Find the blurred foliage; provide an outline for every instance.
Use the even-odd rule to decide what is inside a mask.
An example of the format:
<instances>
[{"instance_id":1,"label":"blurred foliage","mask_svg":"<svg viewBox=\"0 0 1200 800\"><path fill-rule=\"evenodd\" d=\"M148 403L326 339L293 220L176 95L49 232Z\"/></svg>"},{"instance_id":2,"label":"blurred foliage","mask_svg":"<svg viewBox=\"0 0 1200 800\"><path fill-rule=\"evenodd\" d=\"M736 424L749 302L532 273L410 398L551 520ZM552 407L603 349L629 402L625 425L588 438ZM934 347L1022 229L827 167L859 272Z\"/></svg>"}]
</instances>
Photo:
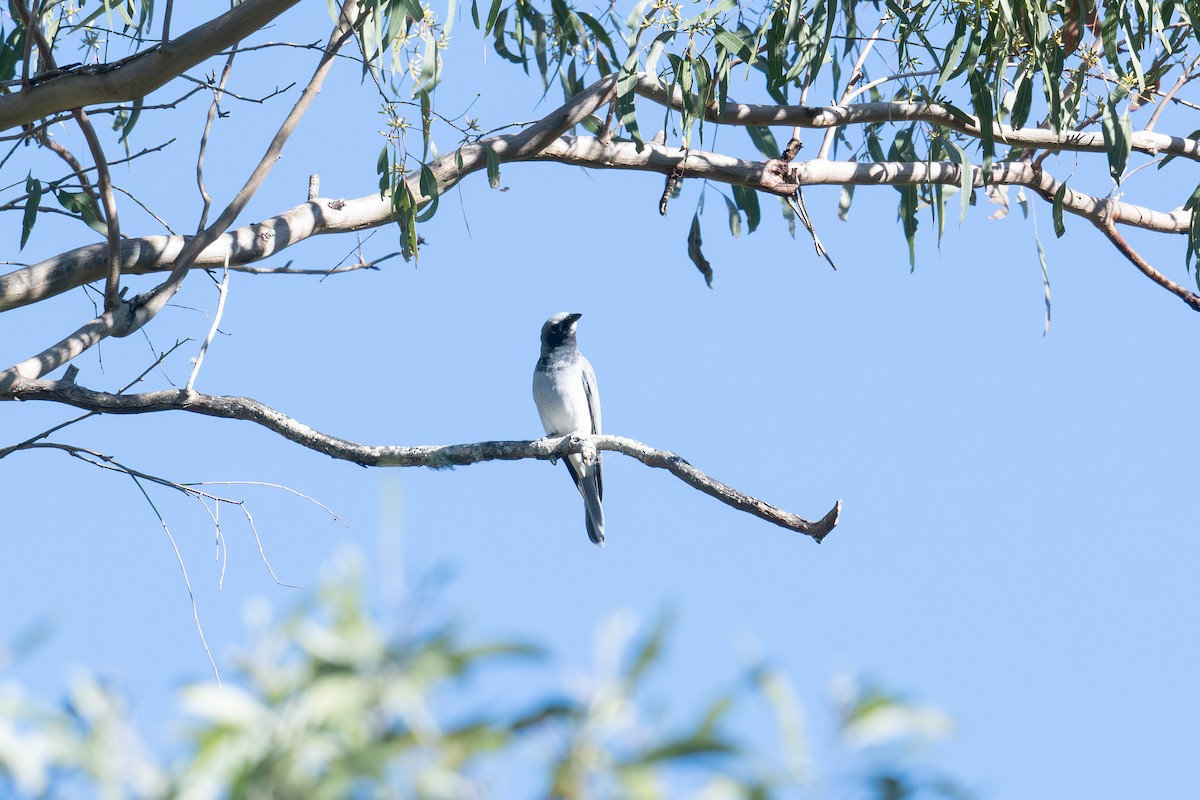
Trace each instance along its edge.
<instances>
[{"instance_id":1,"label":"blurred foliage","mask_svg":"<svg viewBox=\"0 0 1200 800\"><path fill-rule=\"evenodd\" d=\"M514 642L468 643L452 624L403 636L390 636L364 609L357 568L344 570L281 620L272 622L264 611L249 649L239 657L235 680L190 684L179 693L188 744L174 761L161 760L132 727L118 691L82 673L72 679L63 709L41 708L12 683L0 683L0 797L207 798L469 798L504 796L659 798L687 796L706 799L843 796L885 799L926 796L963 796L957 784L918 768L913 742L946 732L943 714L846 681L838 685L838 744L831 758L843 771L827 777L812 768L802 709L787 675L760 665L704 707L686 710L684 723L649 696L671 625L665 617L643 634L630 614L616 615L598 635L593 674L576 678L565 692L547 689L543 652ZM734 734L740 716L774 721L774 733L756 729L753 744Z\"/></svg>"}]
</instances>

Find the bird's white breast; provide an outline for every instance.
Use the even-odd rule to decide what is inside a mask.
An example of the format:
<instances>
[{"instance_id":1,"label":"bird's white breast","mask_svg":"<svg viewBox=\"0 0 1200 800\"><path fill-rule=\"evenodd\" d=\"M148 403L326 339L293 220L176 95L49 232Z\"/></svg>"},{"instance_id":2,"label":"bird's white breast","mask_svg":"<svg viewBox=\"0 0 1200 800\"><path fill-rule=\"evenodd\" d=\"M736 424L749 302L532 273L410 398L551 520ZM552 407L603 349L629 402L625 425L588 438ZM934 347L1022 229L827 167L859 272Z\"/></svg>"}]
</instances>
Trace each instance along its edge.
<instances>
[{"instance_id":1,"label":"bird's white breast","mask_svg":"<svg viewBox=\"0 0 1200 800\"><path fill-rule=\"evenodd\" d=\"M535 372L533 383L534 397L544 429L548 435L563 435L576 431L590 432L591 422L589 406L583 383L581 365L577 362L572 364L556 365L549 370Z\"/></svg>"}]
</instances>

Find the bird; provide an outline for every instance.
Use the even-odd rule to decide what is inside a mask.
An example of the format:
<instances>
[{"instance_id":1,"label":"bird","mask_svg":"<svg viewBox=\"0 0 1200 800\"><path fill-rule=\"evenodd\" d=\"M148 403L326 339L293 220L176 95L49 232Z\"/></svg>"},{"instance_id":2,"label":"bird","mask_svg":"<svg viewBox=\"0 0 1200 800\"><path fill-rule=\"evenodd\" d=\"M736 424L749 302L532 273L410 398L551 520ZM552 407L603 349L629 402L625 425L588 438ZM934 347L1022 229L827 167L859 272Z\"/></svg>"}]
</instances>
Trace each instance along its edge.
<instances>
[{"instance_id":1,"label":"bird","mask_svg":"<svg viewBox=\"0 0 1200 800\"><path fill-rule=\"evenodd\" d=\"M542 326L540 355L533 374L533 396L542 424L548 436L562 436L576 434L600 435L601 431L601 410L596 378L592 365L578 350L576 339L576 324L583 314L560 312L551 316ZM586 464L580 454L569 454L563 460L584 501L586 529L590 540L600 547L604 546L604 517L601 503L603 492L602 465L598 454L594 464Z\"/></svg>"}]
</instances>

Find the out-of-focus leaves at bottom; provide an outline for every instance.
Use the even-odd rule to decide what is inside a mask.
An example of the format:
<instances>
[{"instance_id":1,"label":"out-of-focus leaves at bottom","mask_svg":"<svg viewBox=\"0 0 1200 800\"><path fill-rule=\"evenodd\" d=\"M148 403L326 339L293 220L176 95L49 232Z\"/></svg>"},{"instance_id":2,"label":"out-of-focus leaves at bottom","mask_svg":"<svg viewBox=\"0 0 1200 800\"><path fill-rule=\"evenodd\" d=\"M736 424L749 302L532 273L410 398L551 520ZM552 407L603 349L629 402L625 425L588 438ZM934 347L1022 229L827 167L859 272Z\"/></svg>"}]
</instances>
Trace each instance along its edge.
<instances>
[{"instance_id":1,"label":"out-of-focus leaves at bottom","mask_svg":"<svg viewBox=\"0 0 1200 800\"><path fill-rule=\"evenodd\" d=\"M238 658L236 679L190 685L179 693L190 743L181 757L167 764L143 743L115 690L86 675L73 680L65 710L40 707L15 685L0 683L0 797L83 796L154 798L473 798L535 793L556 798L770 798L852 793L864 797L965 796L958 785L940 776L924 777L909 751L889 751L896 743L944 732L948 724L942 713L844 682L839 696L841 748L858 766L831 779L811 764L798 695L785 673L757 665L706 706L673 711L650 698L647 678L660 664L671 622L665 616L639 636L636 617L618 613L598 636L597 661L588 678L573 680L568 691L550 687L540 649L521 643L466 643L454 626L425 626L401 636L387 633L365 610L356 565L329 581L282 620L260 622L249 649ZM776 716L779 731L749 743L732 735L739 708L756 704ZM521 691L487 692L496 679L511 688L514 661Z\"/></svg>"}]
</instances>

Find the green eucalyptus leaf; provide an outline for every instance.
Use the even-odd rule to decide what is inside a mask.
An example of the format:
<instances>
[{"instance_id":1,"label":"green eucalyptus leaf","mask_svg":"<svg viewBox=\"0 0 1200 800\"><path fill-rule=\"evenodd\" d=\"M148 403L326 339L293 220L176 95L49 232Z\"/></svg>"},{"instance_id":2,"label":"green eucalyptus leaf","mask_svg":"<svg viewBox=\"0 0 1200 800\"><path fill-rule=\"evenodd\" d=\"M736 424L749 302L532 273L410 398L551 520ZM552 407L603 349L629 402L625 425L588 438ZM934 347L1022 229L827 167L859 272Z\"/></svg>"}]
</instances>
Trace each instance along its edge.
<instances>
[{"instance_id":1,"label":"green eucalyptus leaf","mask_svg":"<svg viewBox=\"0 0 1200 800\"><path fill-rule=\"evenodd\" d=\"M722 196L727 206L730 232L734 238L740 237L741 231L741 213L735 202L723 194Z\"/></svg>"},{"instance_id":2,"label":"green eucalyptus leaf","mask_svg":"<svg viewBox=\"0 0 1200 800\"><path fill-rule=\"evenodd\" d=\"M959 13L943 63L936 82L931 93L935 96L951 75L951 71L961 63L961 57L974 31L968 31L966 17L964 13Z\"/></svg>"},{"instance_id":3,"label":"green eucalyptus leaf","mask_svg":"<svg viewBox=\"0 0 1200 800\"><path fill-rule=\"evenodd\" d=\"M1052 207L1053 225L1056 237L1061 238L1065 233L1065 227L1063 215L1064 210L1063 206L1068 184L1064 181L1058 188L1053 196Z\"/></svg>"},{"instance_id":4,"label":"green eucalyptus leaf","mask_svg":"<svg viewBox=\"0 0 1200 800\"><path fill-rule=\"evenodd\" d=\"M438 182L433 172L428 165L422 164L419 183L422 196L430 199L428 206L421 214L416 217L417 222L426 222L434 216L437 210L440 198Z\"/></svg>"},{"instance_id":5,"label":"green eucalyptus leaf","mask_svg":"<svg viewBox=\"0 0 1200 800\"><path fill-rule=\"evenodd\" d=\"M39 209L39 205L43 192L42 184L39 179L33 178L30 172L27 176L25 187L27 196L23 214L22 227L19 246L19 250L23 249L27 242L36 221Z\"/></svg>"},{"instance_id":6,"label":"green eucalyptus leaf","mask_svg":"<svg viewBox=\"0 0 1200 800\"><path fill-rule=\"evenodd\" d=\"M1122 180L1131 150L1132 142L1132 130L1127 106L1121 113L1117 110L1120 103L1128 94L1128 90L1123 84L1117 84L1110 93L1102 113L1102 128L1111 176L1119 184Z\"/></svg>"},{"instance_id":7,"label":"green eucalyptus leaf","mask_svg":"<svg viewBox=\"0 0 1200 800\"><path fill-rule=\"evenodd\" d=\"M848 220L848 214L853 201L855 188L854 184L845 184L841 186L837 214L839 220L844 222Z\"/></svg>"},{"instance_id":8,"label":"green eucalyptus leaf","mask_svg":"<svg viewBox=\"0 0 1200 800\"><path fill-rule=\"evenodd\" d=\"M974 192L973 167L965 151L950 139L942 139L941 144L958 165L960 172L960 197L961 201L960 224L964 221Z\"/></svg>"},{"instance_id":9,"label":"green eucalyptus leaf","mask_svg":"<svg viewBox=\"0 0 1200 800\"><path fill-rule=\"evenodd\" d=\"M500 164L500 159L498 155L491 147L486 147L485 151L487 179L491 189L501 189Z\"/></svg>"},{"instance_id":10,"label":"green eucalyptus leaf","mask_svg":"<svg viewBox=\"0 0 1200 800\"><path fill-rule=\"evenodd\" d=\"M732 189L737 207L745 211L749 233L753 233L757 228L761 220L761 211L757 191L748 187L733 184Z\"/></svg>"},{"instance_id":11,"label":"green eucalyptus leaf","mask_svg":"<svg viewBox=\"0 0 1200 800\"><path fill-rule=\"evenodd\" d=\"M745 128L755 147L768 160L779 159L782 151L769 127L752 125Z\"/></svg>"},{"instance_id":12,"label":"green eucalyptus leaf","mask_svg":"<svg viewBox=\"0 0 1200 800\"><path fill-rule=\"evenodd\" d=\"M714 36L715 41L727 50L732 54L743 60L749 60L752 53L750 43L736 33L717 26Z\"/></svg>"},{"instance_id":13,"label":"green eucalyptus leaf","mask_svg":"<svg viewBox=\"0 0 1200 800\"><path fill-rule=\"evenodd\" d=\"M1029 73L1023 70L1017 75L1014 100L1010 114L1010 124L1013 128L1018 130L1024 127L1029 114L1032 100L1032 90L1033 82Z\"/></svg>"},{"instance_id":14,"label":"green eucalyptus leaf","mask_svg":"<svg viewBox=\"0 0 1200 800\"><path fill-rule=\"evenodd\" d=\"M712 289L713 270L711 265L702 252L702 239L698 211L693 217L687 240L687 252L689 257L704 277L708 287Z\"/></svg>"},{"instance_id":15,"label":"green eucalyptus leaf","mask_svg":"<svg viewBox=\"0 0 1200 800\"><path fill-rule=\"evenodd\" d=\"M1197 186L1183 206L1185 210L1191 211L1191 217L1189 228L1185 263L1190 270L1195 255L1200 252L1200 185ZM1196 268L1197 286L1200 287L1200 268Z\"/></svg>"},{"instance_id":16,"label":"green eucalyptus leaf","mask_svg":"<svg viewBox=\"0 0 1200 800\"><path fill-rule=\"evenodd\" d=\"M492 0L484 29L484 35L490 34L496 28L501 12L502 0ZM500 23L502 28L503 23Z\"/></svg>"},{"instance_id":17,"label":"green eucalyptus leaf","mask_svg":"<svg viewBox=\"0 0 1200 800\"><path fill-rule=\"evenodd\" d=\"M971 91L973 108L977 117L980 130L980 140L983 153L983 168L985 173L989 172L995 152L994 141L994 116L993 97L983 72L977 69L972 72L969 79Z\"/></svg>"}]
</instances>

